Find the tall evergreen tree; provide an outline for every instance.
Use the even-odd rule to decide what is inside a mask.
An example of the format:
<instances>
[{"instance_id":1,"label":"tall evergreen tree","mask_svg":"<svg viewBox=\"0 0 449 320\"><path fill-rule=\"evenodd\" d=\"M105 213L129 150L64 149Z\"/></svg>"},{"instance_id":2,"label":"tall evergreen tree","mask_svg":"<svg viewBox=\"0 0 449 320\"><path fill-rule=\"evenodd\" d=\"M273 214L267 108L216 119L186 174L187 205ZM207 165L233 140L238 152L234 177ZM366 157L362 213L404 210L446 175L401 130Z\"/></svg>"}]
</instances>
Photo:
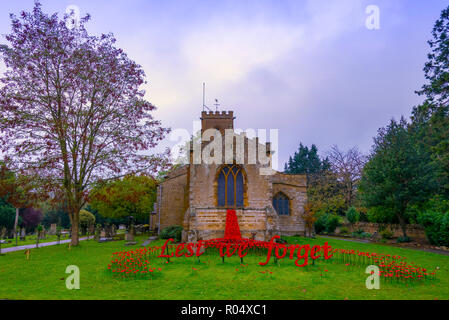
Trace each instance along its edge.
<instances>
[{"instance_id":1,"label":"tall evergreen tree","mask_svg":"<svg viewBox=\"0 0 449 320\"><path fill-rule=\"evenodd\" d=\"M285 166L285 173L294 174L305 174L309 175L318 173L329 168L329 162L327 158L322 160L318 154L318 148L313 143L309 150L309 148L300 143L299 149L294 154L294 156L289 158L288 162Z\"/></svg>"},{"instance_id":2,"label":"tall evergreen tree","mask_svg":"<svg viewBox=\"0 0 449 320\"><path fill-rule=\"evenodd\" d=\"M440 17L436 22L432 31L432 35L433 39L428 42L431 50L424 68L425 76L428 82L422 86L422 90L416 93L426 96L426 102L422 105L414 108L412 120L415 126L419 125L424 138L430 149L433 161L436 166L442 195L449 199L449 6L443 10Z\"/></svg>"}]
</instances>

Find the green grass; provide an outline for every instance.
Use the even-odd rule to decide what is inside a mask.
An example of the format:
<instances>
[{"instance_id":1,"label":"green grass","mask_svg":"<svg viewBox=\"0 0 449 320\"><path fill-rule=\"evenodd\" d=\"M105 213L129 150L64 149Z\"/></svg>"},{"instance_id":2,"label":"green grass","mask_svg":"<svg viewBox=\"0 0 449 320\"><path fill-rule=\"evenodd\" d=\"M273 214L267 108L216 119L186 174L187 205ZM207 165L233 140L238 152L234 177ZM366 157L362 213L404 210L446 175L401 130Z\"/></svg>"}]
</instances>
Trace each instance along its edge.
<instances>
[{"instance_id":1,"label":"green grass","mask_svg":"<svg viewBox=\"0 0 449 320\"><path fill-rule=\"evenodd\" d=\"M32 236L26 236L26 240L24 241L20 241L22 240L18 239L17 244L17 246L22 246L27 245L36 244L36 236L34 235ZM56 235L48 235L47 234L46 239L43 239L39 240L39 244L49 242L53 242L58 240ZM11 243L1 244L1 248L3 249L5 248L16 247L16 240L14 239L5 239L3 240L11 241ZM65 236L61 236L61 241L69 239L68 236L64 235Z\"/></svg>"},{"instance_id":2,"label":"green grass","mask_svg":"<svg viewBox=\"0 0 449 320\"><path fill-rule=\"evenodd\" d=\"M245 257L244 263L249 265L247 272L241 272L239 257L227 258L223 265L219 256L202 256L200 265L195 258L173 258L169 265L162 258L156 258L153 265L162 268L162 275L154 279L138 280L126 280L114 279L106 271L112 253L119 250L129 250L122 241L118 242L98 243L94 241L83 241L80 246L69 250L67 244L31 250L31 258L27 262L23 251L9 253L0 257L0 299L227 299L352 299L449 299L449 256L407 249L389 247L384 245L364 244L332 239L309 239L295 237L288 240L293 243L323 244L327 240L334 247L403 255L409 260L429 269L441 267L436 280L412 284L388 284L381 282L381 290L366 290L365 280L368 275L364 273L364 268L355 267L348 270L344 265L320 261L316 265L305 268L296 267L293 260L283 259L278 266L272 262L263 267L257 264L261 261L265 261L265 257L259 256ZM80 268L81 280L81 290L67 290L65 284L67 265L76 265ZM273 274L261 274L266 270L270 270ZM161 245L164 241L158 241L153 244ZM139 243L143 241L143 237L138 237ZM322 272L325 268L329 272Z\"/></svg>"}]
</instances>

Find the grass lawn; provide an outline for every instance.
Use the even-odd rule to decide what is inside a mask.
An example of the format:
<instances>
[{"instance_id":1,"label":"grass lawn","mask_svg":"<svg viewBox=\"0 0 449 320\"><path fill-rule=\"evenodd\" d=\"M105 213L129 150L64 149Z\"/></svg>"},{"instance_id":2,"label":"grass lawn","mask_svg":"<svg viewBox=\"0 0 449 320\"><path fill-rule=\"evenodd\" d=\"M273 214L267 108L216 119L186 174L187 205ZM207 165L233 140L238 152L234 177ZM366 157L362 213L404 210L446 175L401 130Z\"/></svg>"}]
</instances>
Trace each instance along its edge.
<instances>
[{"instance_id":1,"label":"grass lawn","mask_svg":"<svg viewBox=\"0 0 449 320\"><path fill-rule=\"evenodd\" d=\"M36 237L38 236L33 235L31 236L27 236L25 241L20 241L22 240L18 239L17 244L17 246L22 246L27 245L36 244ZM48 235L47 234L46 239L43 239L39 240L39 244L49 242L53 242L58 240L56 235ZM11 241L11 243L5 243L1 244L1 248L3 249L5 248L16 247L16 240L14 239L6 239L4 240ZM69 239L69 237L65 235L61 237L60 241Z\"/></svg>"},{"instance_id":2,"label":"grass lawn","mask_svg":"<svg viewBox=\"0 0 449 320\"><path fill-rule=\"evenodd\" d=\"M381 282L380 290L368 290L365 286L366 275L363 267L353 267L349 269L345 265L321 261L314 266L299 268L294 265L294 260L284 259L277 265L271 262L265 266L259 266L257 262L266 261L264 256L246 256L244 263L248 265L246 272L242 272L239 257L226 258L224 265L219 256L202 256L200 265L195 258L174 258L170 264L166 264L164 259L155 258L153 266L162 268L161 275L155 279L129 280L114 279L106 270L113 252L132 249L125 246L123 241L118 242L98 243L92 240L81 242L81 246L68 250L67 244L36 249L31 249L31 258L27 262L23 251L9 253L0 257L0 299L227 299L366 299L449 299L449 256L407 249L389 247L384 245L364 244L333 239L310 239L291 237L288 242L295 243L323 244L327 240L334 247L406 256L410 262L414 262L429 269L440 268L437 279L411 284ZM77 265L80 269L80 290L67 290L65 284L67 265ZM160 245L164 242L160 240L153 245ZM259 272L269 270L272 274ZM139 243L144 240L138 237Z\"/></svg>"}]
</instances>

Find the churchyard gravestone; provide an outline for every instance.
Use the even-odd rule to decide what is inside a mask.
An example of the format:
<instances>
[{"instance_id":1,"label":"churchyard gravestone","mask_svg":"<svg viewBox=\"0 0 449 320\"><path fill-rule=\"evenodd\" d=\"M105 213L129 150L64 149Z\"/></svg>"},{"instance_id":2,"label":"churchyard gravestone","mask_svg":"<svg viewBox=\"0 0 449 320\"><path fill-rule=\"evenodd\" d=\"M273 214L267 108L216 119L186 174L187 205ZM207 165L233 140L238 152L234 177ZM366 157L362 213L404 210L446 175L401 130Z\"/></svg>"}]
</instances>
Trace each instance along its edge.
<instances>
[{"instance_id":1,"label":"churchyard gravestone","mask_svg":"<svg viewBox=\"0 0 449 320\"><path fill-rule=\"evenodd\" d=\"M125 241L131 242L135 240L133 239L135 239L133 234L129 232L128 232L126 233L125 234Z\"/></svg>"},{"instance_id":2,"label":"churchyard gravestone","mask_svg":"<svg viewBox=\"0 0 449 320\"><path fill-rule=\"evenodd\" d=\"M112 227L113 226L110 225L106 226L106 237L108 238L112 238L113 236Z\"/></svg>"},{"instance_id":3,"label":"churchyard gravestone","mask_svg":"<svg viewBox=\"0 0 449 320\"><path fill-rule=\"evenodd\" d=\"M95 227L93 224L89 226L88 230L88 234L90 235L94 235L95 233Z\"/></svg>"},{"instance_id":4,"label":"churchyard gravestone","mask_svg":"<svg viewBox=\"0 0 449 320\"><path fill-rule=\"evenodd\" d=\"M21 228L20 231L20 240L22 241L26 241L26 232L25 228Z\"/></svg>"},{"instance_id":5,"label":"churchyard gravestone","mask_svg":"<svg viewBox=\"0 0 449 320\"><path fill-rule=\"evenodd\" d=\"M50 229L48 233L51 235L56 235L57 224L51 224Z\"/></svg>"},{"instance_id":6,"label":"churchyard gravestone","mask_svg":"<svg viewBox=\"0 0 449 320\"><path fill-rule=\"evenodd\" d=\"M95 238L94 236L95 241L99 241L101 236L101 227L102 226L98 225L96 227L95 234Z\"/></svg>"},{"instance_id":7,"label":"churchyard gravestone","mask_svg":"<svg viewBox=\"0 0 449 320\"><path fill-rule=\"evenodd\" d=\"M97 242L101 242L112 241L111 233L111 229L110 226L106 226L108 227L101 229L99 241Z\"/></svg>"},{"instance_id":8,"label":"churchyard gravestone","mask_svg":"<svg viewBox=\"0 0 449 320\"><path fill-rule=\"evenodd\" d=\"M125 233L125 245L128 246L137 244L134 237L134 227L131 223L130 229L129 231Z\"/></svg>"}]
</instances>

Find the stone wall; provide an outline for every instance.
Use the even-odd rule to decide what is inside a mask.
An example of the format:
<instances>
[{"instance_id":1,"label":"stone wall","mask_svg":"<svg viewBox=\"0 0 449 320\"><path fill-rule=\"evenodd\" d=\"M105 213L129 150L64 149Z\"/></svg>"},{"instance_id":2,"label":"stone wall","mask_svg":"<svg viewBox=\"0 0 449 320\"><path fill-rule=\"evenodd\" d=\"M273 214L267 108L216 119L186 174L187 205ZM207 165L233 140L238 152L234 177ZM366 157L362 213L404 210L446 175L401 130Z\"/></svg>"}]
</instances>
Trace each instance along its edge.
<instances>
[{"instance_id":1,"label":"stone wall","mask_svg":"<svg viewBox=\"0 0 449 320\"><path fill-rule=\"evenodd\" d=\"M375 232L380 233L379 230L382 230L382 228L392 231L395 238L403 235L402 229L399 224L383 224L363 222L357 222L351 230L356 230L360 229L371 234ZM419 239L426 239L425 231L423 227L419 225L411 224L407 226L406 231L408 236L412 238Z\"/></svg>"},{"instance_id":2,"label":"stone wall","mask_svg":"<svg viewBox=\"0 0 449 320\"><path fill-rule=\"evenodd\" d=\"M295 235L299 234L303 235L305 231L305 224L302 216L304 212L304 207L307 200L306 179L306 175L291 175L278 173L272 177L273 191L273 196L280 192L284 193L290 199L290 215L288 216L280 215L278 221L279 234L283 235Z\"/></svg>"},{"instance_id":3,"label":"stone wall","mask_svg":"<svg viewBox=\"0 0 449 320\"><path fill-rule=\"evenodd\" d=\"M158 202L157 213L154 219L157 225L158 223L160 214L160 230L173 225L182 225L184 214L188 207L188 165L177 169L172 172L167 176L165 181L158 187Z\"/></svg>"}]
</instances>

